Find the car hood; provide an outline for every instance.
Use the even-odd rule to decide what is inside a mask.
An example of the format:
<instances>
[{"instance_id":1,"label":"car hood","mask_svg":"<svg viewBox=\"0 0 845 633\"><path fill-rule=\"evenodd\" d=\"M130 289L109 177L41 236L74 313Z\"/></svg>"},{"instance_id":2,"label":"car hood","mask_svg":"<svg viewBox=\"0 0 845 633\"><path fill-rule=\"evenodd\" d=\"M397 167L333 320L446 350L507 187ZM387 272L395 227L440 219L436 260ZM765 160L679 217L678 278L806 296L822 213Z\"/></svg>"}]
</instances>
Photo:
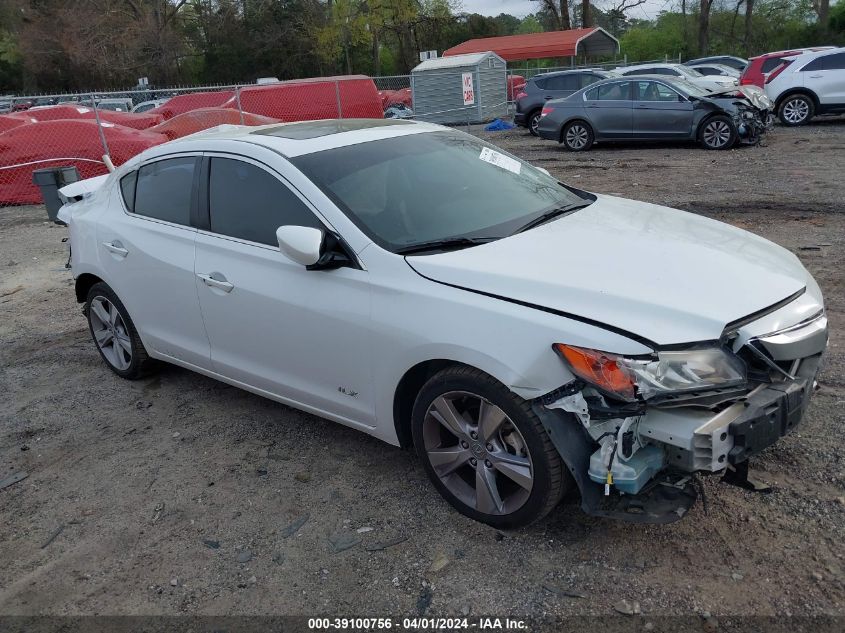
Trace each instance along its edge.
<instances>
[{"instance_id":1,"label":"car hood","mask_svg":"<svg viewBox=\"0 0 845 633\"><path fill-rule=\"evenodd\" d=\"M760 110L772 110L774 105L764 91L756 86L751 86L746 85L742 86L736 86L729 89L713 92L707 96L713 99L722 99L726 98L735 99L738 93L742 95L752 105Z\"/></svg>"},{"instance_id":2,"label":"car hood","mask_svg":"<svg viewBox=\"0 0 845 633\"><path fill-rule=\"evenodd\" d=\"M541 226L507 238L457 251L405 258L414 270L431 280L562 313L606 325L659 345L666 345L719 339L727 324L774 305L806 287L809 275L793 253L760 237L720 222L669 208L599 194L594 204Z\"/></svg>"}]
</instances>

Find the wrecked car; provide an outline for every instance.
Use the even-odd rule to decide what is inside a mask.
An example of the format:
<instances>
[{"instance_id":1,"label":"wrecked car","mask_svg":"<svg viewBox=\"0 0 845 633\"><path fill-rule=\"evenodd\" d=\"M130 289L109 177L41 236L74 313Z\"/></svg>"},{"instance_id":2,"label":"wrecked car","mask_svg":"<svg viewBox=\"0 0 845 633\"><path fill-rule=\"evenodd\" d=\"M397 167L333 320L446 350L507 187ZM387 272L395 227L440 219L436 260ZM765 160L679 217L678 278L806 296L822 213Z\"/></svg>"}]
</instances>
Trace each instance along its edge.
<instances>
[{"instance_id":1,"label":"wrecked car","mask_svg":"<svg viewBox=\"0 0 845 633\"><path fill-rule=\"evenodd\" d=\"M416 451L435 488L461 513L497 527L518 527L542 518L570 491L578 491L587 514L659 523L680 519L696 500L695 474L730 473L742 484L749 459L798 426L808 406L827 338L827 320L820 288L794 254L749 232L694 214L577 189L473 136L429 123L385 119L317 121L255 127L223 126L148 149L107 175L66 186L59 217L69 225L74 286L96 348L107 367L125 379L139 379L169 362Z\"/></svg>"},{"instance_id":2,"label":"wrecked car","mask_svg":"<svg viewBox=\"0 0 845 633\"><path fill-rule=\"evenodd\" d=\"M569 151L587 151L597 142L642 141L697 141L706 149L727 150L738 144L758 144L771 123L771 103L762 91L733 86L718 92L712 92L684 80L658 76L638 76L634 78L610 79L598 82L564 99L548 101L542 111L537 130L540 137L561 142Z\"/></svg>"}]
</instances>

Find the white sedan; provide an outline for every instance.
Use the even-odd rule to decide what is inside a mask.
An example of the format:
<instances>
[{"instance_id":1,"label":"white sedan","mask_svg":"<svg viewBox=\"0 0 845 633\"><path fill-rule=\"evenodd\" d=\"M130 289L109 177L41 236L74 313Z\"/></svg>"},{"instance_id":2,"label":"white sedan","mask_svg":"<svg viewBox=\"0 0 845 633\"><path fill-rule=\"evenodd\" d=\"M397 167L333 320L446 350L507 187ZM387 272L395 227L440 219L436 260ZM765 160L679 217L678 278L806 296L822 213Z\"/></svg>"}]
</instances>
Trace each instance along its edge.
<instances>
[{"instance_id":1,"label":"white sedan","mask_svg":"<svg viewBox=\"0 0 845 633\"><path fill-rule=\"evenodd\" d=\"M254 127L226 126L149 149L108 176L69 185L60 217L69 224L77 301L84 304L94 343L108 367L127 380L143 377L163 360L369 433L392 444L415 448L436 488L461 513L499 527L523 526L549 512L571 487L580 490L582 508L590 514L651 522L677 521L696 500L690 473L731 471L740 478L749 459L793 428L804 414L828 336L820 288L791 252L737 228L669 208L578 190L473 136L435 125L399 120L343 120Z\"/></svg>"},{"instance_id":2,"label":"white sedan","mask_svg":"<svg viewBox=\"0 0 845 633\"><path fill-rule=\"evenodd\" d=\"M706 90L717 92L726 90L738 84L738 77L717 75L707 76L699 72L695 68L681 64L661 63L651 63L619 67L613 71L624 76L645 75L660 75L684 80L694 84Z\"/></svg>"}]
</instances>

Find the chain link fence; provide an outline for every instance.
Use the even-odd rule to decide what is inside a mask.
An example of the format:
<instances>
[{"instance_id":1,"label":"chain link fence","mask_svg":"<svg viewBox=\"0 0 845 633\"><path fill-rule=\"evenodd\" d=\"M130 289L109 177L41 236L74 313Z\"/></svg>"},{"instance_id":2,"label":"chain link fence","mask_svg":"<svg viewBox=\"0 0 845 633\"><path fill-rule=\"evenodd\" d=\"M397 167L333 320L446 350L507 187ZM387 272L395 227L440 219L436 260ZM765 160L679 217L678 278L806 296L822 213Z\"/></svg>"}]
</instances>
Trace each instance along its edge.
<instances>
[{"instance_id":1,"label":"chain link fence","mask_svg":"<svg viewBox=\"0 0 845 633\"><path fill-rule=\"evenodd\" d=\"M628 64L626 59L604 63L551 68L507 69L503 87L499 78L489 85L489 77L476 69L472 74L475 93L471 104L462 99L461 74L453 71L427 75L429 85L436 85L435 92L418 90L415 98L412 75L383 76L371 78L358 76L318 78L254 85L214 85L194 87L0 97L0 206L42 203L40 189L33 183L33 171L74 165L83 179L103 174L149 147L220 125L262 125L271 123L334 118L381 118L414 119L464 126L471 131L473 125L510 116L519 87L535 74L575 68L614 68Z\"/></svg>"}]
</instances>

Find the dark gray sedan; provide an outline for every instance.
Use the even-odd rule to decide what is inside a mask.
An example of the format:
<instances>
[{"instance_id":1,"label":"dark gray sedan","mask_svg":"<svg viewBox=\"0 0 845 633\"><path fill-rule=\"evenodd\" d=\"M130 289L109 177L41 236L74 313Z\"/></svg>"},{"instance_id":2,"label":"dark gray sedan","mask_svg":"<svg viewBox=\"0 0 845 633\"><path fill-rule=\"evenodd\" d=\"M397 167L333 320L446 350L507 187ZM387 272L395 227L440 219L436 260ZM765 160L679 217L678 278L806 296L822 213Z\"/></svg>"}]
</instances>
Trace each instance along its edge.
<instances>
[{"instance_id":1,"label":"dark gray sedan","mask_svg":"<svg viewBox=\"0 0 845 633\"><path fill-rule=\"evenodd\" d=\"M583 89L564 99L549 101L543 109L538 128L539 137L560 142L570 151L586 151L596 142L636 140L641 141L698 141L707 149L728 149L738 143L757 143L766 129L771 104L760 90L745 86L718 93L710 93L688 82L659 76L639 76L605 80Z\"/></svg>"}]
</instances>

